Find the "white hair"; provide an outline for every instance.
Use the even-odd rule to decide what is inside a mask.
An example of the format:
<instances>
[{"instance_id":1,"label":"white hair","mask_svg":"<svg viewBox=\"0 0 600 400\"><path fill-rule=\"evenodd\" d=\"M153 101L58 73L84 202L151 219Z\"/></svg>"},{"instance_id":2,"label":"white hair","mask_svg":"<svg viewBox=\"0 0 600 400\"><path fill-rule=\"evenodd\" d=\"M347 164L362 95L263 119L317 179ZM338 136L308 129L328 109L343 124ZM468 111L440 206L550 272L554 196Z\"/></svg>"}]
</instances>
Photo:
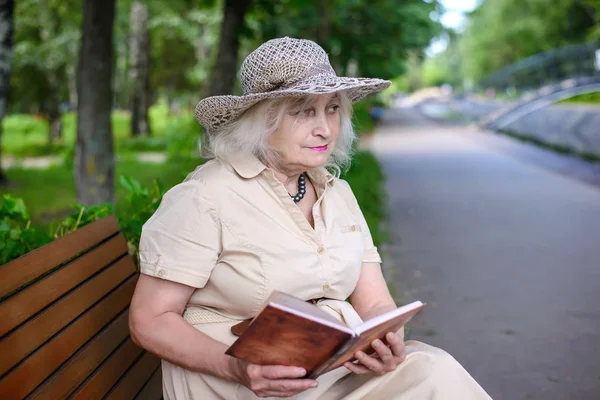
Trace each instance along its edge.
<instances>
[{"instance_id":1,"label":"white hair","mask_svg":"<svg viewBox=\"0 0 600 400\"><path fill-rule=\"evenodd\" d=\"M247 110L236 120L203 135L202 142L200 148L202 156L206 159L216 159L227 162L233 154L240 152L250 152L265 164L270 166L277 165L280 156L268 146L268 137L280 127L283 116L292 108L300 105L302 109L313 102L318 95L310 95L299 97L287 97L263 100ZM350 165L354 142L356 138L351 120L352 114L352 104L345 92L337 92L340 102L340 132L334 149L330 158L325 166L335 175L339 177L342 170L346 170Z\"/></svg>"}]
</instances>

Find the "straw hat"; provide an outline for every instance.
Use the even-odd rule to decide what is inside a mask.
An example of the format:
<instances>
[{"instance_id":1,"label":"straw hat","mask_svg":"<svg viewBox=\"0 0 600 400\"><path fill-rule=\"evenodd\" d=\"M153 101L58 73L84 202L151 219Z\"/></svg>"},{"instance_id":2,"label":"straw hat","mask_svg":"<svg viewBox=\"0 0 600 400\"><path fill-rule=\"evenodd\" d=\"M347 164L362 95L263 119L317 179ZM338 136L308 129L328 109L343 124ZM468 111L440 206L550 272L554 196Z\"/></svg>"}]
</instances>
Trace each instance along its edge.
<instances>
[{"instance_id":1,"label":"straw hat","mask_svg":"<svg viewBox=\"0 0 600 400\"><path fill-rule=\"evenodd\" d=\"M381 79L338 77L331 66L326 52L314 41L285 37L267 41L247 56L242 64L239 75L242 89L242 96L229 95L208 97L199 102L195 110L195 118L208 132L237 118L250 107L262 100L283 97L299 96L346 91L350 100L354 103L372 93L386 89L392 82Z\"/></svg>"}]
</instances>

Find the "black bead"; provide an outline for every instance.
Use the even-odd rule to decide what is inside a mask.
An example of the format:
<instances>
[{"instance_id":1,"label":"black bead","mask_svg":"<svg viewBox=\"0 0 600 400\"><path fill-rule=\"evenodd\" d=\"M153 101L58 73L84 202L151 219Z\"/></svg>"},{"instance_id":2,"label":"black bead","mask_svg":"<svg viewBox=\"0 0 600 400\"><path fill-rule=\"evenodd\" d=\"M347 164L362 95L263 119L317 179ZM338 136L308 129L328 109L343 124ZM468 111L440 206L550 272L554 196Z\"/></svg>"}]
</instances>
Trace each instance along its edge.
<instances>
[{"instance_id":1,"label":"black bead","mask_svg":"<svg viewBox=\"0 0 600 400\"><path fill-rule=\"evenodd\" d=\"M304 173L301 173L298 179L298 194L294 195L289 194L293 201L297 203L298 202L303 198L306 192L305 175Z\"/></svg>"}]
</instances>

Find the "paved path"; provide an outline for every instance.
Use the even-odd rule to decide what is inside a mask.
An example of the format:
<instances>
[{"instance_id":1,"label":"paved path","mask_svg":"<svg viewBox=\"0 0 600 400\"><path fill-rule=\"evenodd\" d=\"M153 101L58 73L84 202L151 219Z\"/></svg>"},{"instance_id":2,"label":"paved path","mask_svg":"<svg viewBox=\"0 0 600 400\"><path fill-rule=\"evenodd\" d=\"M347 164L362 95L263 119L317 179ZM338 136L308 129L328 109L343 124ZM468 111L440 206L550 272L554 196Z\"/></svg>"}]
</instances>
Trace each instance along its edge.
<instances>
[{"instance_id":1,"label":"paved path","mask_svg":"<svg viewBox=\"0 0 600 400\"><path fill-rule=\"evenodd\" d=\"M405 302L419 299L430 304L411 326L411 337L444 348L456 357L486 389L494 399L600 399L600 187L541 166L539 154L555 157L539 150L536 161L521 157L518 142L505 147L481 133L470 132L464 128L436 124L414 111L389 111L371 144L384 166L389 194L391 244L385 248L385 271L399 300Z\"/></svg>"}]
</instances>

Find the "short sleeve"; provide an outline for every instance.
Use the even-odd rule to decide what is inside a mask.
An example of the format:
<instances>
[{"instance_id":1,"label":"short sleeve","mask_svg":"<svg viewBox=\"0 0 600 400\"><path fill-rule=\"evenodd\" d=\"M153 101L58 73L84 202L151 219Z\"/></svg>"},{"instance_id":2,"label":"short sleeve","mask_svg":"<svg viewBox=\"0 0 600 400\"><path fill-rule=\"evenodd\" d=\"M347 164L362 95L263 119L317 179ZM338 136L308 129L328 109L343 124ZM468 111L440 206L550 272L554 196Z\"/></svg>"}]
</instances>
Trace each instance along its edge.
<instances>
[{"instance_id":1,"label":"short sleeve","mask_svg":"<svg viewBox=\"0 0 600 400\"><path fill-rule=\"evenodd\" d=\"M157 211L143 226L139 248L141 273L199 288L203 287L207 282L221 252L222 243L221 236L221 225L216 211L211 202L202 195L203 183L195 180L176 185L165 194Z\"/></svg>"},{"instance_id":2,"label":"short sleeve","mask_svg":"<svg viewBox=\"0 0 600 400\"><path fill-rule=\"evenodd\" d=\"M363 237L364 245L364 249L362 261L364 263L379 263L383 262L376 246L374 245L371 233L363 213L349 184L343 180L339 180L338 182L345 186L342 195L359 223Z\"/></svg>"}]
</instances>

